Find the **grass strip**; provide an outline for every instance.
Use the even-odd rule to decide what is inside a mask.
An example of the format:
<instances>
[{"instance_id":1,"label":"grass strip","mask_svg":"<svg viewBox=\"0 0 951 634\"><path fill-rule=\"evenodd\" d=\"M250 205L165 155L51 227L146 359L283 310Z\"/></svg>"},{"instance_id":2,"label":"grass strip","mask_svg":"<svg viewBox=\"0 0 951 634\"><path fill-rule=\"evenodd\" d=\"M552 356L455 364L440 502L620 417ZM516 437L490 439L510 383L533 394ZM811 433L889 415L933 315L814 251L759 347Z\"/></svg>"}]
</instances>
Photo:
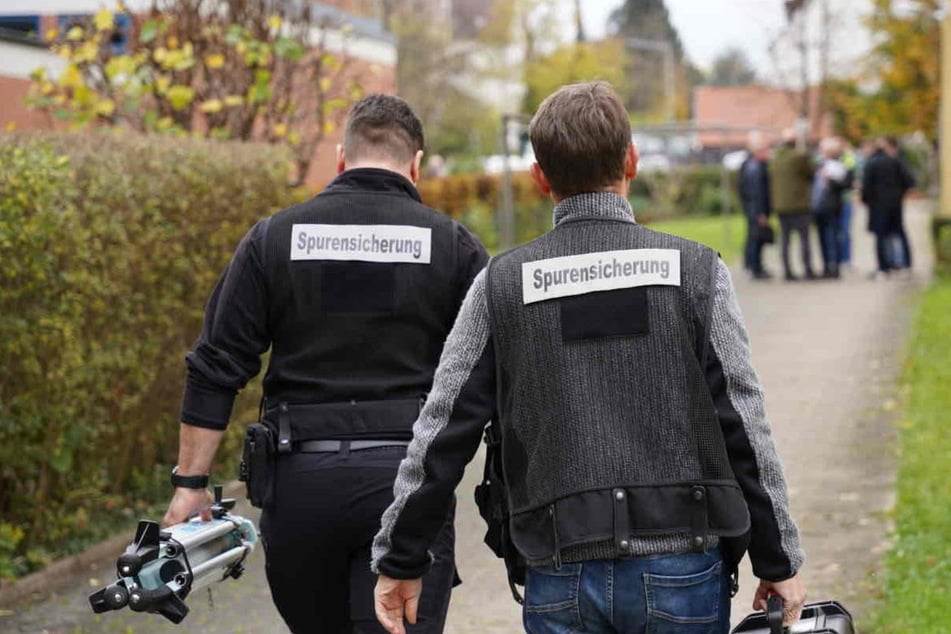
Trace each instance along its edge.
<instances>
[{"instance_id":1,"label":"grass strip","mask_svg":"<svg viewBox=\"0 0 951 634\"><path fill-rule=\"evenodd\" d=\"M895 541L885 560L885 584L882 602L871 619L871 628L876 634L945 633L951 631L951 285L951 276L944 275L925 293L916 321L904 377L909 389L905 419L902 423L895 517Z\"/></svg>"},{"instance_id":2,"label":"grass strip","mask_svg":"<svg viewBox=\"0 0 951 634\"><path fill-rule=\"evenodd\" d=\"M718 251L725 262L732 265L738 262L745 236L745 221L741 215L733 214L725 217L716 216L688 217L652 222L647 226L652 229L686 238L706 245Z\"/></svg>"}]
</instances>

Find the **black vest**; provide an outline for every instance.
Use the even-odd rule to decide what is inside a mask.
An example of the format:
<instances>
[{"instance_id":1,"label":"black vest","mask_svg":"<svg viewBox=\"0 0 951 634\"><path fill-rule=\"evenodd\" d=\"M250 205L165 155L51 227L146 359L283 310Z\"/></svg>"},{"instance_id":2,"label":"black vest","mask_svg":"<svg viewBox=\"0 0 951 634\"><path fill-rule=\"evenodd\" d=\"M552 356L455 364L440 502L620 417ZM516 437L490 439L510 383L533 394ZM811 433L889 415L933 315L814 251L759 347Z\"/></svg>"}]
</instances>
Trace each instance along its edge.
<instances>
[{"instance_id":1,"label":"black vest","mask_svg":"<svg viewBox=\"0 0 951 634\"><path fill-rule=\"evenodd\" d=\"M430 388L441 350L459 307L457 229L453 221L421 204L417 191L404 177L382 169L358 169L345 172L317 197L272 216L267 229L265 263L269 297L268 327L273 340L264 386L269 409L281 406L290 419L293 440L343 438L409 439L421 400ZM429 262L425 262L428 242Z\"/></svg>"},{"instance_id":2,"label":"black vest","mask_svg":"<svg viewBox=\"0 0 951 634\"><path fill-rule=\"evenodd\" d=\"M711 537L739 535L748 530L749 518L743 495L735 480L702 366L708 334L717 253L696 243L646 229L627 217L578 216L561 221L551 233L492 260L488 271L487 297L499 378L499 402L504 470L509 494L512 539L524 556L534 562L615 558L637 552L631 541L679 535L694 548L702 548ZM525 286L537 292L582 283L602 283L639 269L661 275L664 256L680 273L680 285L651 285L538 299L527 296ZM631 250L664 249L662 259L635 264ZM556 261L541 274L537 262L594 253L592 261Z\"/></svg>"}]
</instances>

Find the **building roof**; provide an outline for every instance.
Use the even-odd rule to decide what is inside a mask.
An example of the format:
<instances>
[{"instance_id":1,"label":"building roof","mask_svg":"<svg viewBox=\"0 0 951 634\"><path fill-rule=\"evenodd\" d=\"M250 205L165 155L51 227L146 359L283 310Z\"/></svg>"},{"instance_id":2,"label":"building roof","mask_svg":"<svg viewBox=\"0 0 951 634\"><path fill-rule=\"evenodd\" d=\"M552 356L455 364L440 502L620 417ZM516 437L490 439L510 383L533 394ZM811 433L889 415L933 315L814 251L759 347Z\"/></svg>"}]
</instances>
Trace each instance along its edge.
<instances>
[{"instance_id":1,"label":"building roof","mask_svg":"<svg viewBox=\"0 0 951 634\"><path fill-rule=\"evenodd\" d=\"M795 126L799 116L800 92L758 85L722 87L714 86L701 86L694 89L694 123L696 127L707 130L700 132L700 143L706 147L729 145L734 146L745 146L748 130L760 129L768 136L775 136L784 128ZM811 118L809 127L811 140L815 140L831 134L831 120L827 113L821 113L819 105L821 93L813 87L809 92ZM713 130L719 126L723 130Z\"/></svg>"}]
</instances>

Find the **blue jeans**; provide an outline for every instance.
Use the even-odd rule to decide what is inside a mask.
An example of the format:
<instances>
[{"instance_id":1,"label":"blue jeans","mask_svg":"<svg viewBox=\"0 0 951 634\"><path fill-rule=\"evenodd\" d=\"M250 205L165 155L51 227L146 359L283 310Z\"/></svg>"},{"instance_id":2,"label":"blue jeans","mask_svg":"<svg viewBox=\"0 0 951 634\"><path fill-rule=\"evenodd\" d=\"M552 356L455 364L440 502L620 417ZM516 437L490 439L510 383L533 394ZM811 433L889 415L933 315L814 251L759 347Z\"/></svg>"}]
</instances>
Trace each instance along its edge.
<instances>
[{"instance_id":1,"label":"blue jeans","mask_svg":"<svg viewBox=\"0 0 951 634\"><path fill-rule=\"evenodd\" d=\"M843 205L840 217L839 252L839 263L846 264L851 262L851 229L853 209L852 202L849 196L843 197Z\"/></svg>"},{"instance_id":2,"label":"blue jeans","mask_svg":"<svg viewBox=\"0 0 951 634\"><path fill-rule=\"evenodd\" d=\"M824 274L838 273L839 261L839 249L841 242L841 222L838 214L826 213L819 213L815 215L816 224L819 235L822 254Z\"/></svg>"},{"instance_id":3,"label":"blue jeans","mask_svg":"<svg viewBox=\"0 0 951 634\"><path fill-rule=\"evenodd\" d=\"M529 569L526 580L523 625L529 634L604 633L618 634L725 634L729 632L730 600L730 581L718 548L705 553L599 560L562 565L558 570L548 567Z\"/></svg>"}]
</instances>

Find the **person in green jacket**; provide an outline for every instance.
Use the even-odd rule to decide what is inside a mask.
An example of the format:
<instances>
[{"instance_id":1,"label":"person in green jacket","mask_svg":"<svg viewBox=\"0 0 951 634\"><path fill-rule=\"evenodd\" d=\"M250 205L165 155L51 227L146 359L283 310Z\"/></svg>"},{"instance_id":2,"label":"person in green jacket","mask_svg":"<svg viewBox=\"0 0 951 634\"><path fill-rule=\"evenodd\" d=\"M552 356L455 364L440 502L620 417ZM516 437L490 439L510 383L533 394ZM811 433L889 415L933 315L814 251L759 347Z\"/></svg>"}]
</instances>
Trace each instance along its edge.
<instances>
[{"instance_id":1,"label":"person in green jacket","mask_svg":"<svg viewBox=\"0 0 951 634\"><path fill-rule=\"evenodd\" d=\"M782 258L786 281L793 281L801 279L793 273L790 265L789 252L791 236L795 231L799 236L804 272L807 279L815 279L811 261L810 234L809 229L811 225L810 193L814 174L814 167L808 155L796 148L796 131L790 128L783 131L781 144L775 152L769 167L770 172L771 196L773 208L780 220L782 239Z\"/></svg>"}]
</instances>

